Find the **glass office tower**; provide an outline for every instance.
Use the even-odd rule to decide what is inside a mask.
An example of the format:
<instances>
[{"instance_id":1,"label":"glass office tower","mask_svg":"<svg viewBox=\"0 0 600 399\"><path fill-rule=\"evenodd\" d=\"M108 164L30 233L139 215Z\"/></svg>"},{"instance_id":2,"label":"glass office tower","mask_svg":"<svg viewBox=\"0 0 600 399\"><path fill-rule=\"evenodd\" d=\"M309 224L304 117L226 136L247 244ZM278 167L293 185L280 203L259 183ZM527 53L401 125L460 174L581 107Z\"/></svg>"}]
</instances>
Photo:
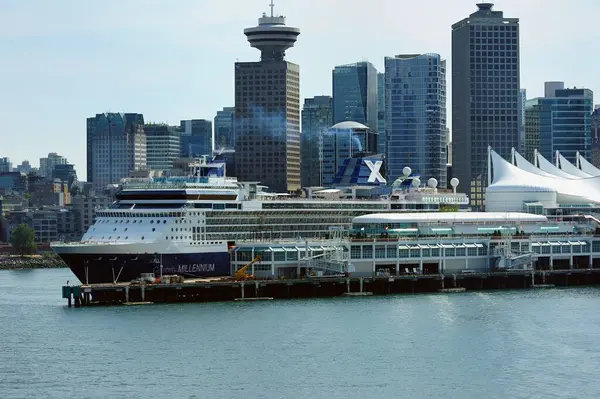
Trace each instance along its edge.
<instances>
[{"instance_id":1,"label":"glass office tower","mask_svg":"<svg viewBox=\"0 0 600 399\"><path fill-rule=\"evenodd\" d=\"M316 96L313 98L305 98L302 114L301 155L301 181L302 187L315 187L323 185L322 176L322 156L323 136L332 125L332 97L328 96Z\"/></svg>"},{"instance_id":2,"label":"glass office tower","mask_svg":"<svg viewBox=\"0 0 600 399\"><path fill-rule=\"evenodd\" d=\"M388 181L392 182L402 175L403 168L409 165L416 174L421 175L423 183L432 177L438 180L440 187L446 187L447 175L446 164L447 160L446 95L446 61L442 59L439 54L421 54L417 55L399 55L385 58L386 96L386 133L387 139L386 172Z\"/></svg>"},{"instance_id":3,"label":"glass office tower","mask_svg":"<svg viewBox=\"0 0 600 399\"><path fill-rule=\"evenodd\" d=\"M377 91L378 81L376 68L369 62L359 62L351 64L338 66L334 68L332 75L333 89L333 122L336 124L345 121L354 121L368 126L371 130L376 131L378 127L377 104L378 100Z\"/></svg>"},{"instance_id":4,"label":"glass office tower","mask_svg":"<svg viewBox=\"0 0 600 399\"><path fill-rule=\"evenodd\" d=\"M378 129L378 145L380 154L386 154L386 145L385 122L385 73L377 73L378 83Z\"/></svg>"},{"instance_id":5,"label":"glass office tower","mask_svg":"<svg viewBox=\"0 0 600 399\"><path fill-rule=\"evenodd\" d=\"M544 97L540 97L529 100L526 104L526 155L531 161L534 149L538 150L541 155L552 162L556 162L556 150L572 163L576 164L576 155L578 151L585 159L591 159L592 142L591 125L593 106L593 92L589 89L581 88L565 89L563 82L553 82L552 90L547 90Z\"/></svg>"}]
</instances>

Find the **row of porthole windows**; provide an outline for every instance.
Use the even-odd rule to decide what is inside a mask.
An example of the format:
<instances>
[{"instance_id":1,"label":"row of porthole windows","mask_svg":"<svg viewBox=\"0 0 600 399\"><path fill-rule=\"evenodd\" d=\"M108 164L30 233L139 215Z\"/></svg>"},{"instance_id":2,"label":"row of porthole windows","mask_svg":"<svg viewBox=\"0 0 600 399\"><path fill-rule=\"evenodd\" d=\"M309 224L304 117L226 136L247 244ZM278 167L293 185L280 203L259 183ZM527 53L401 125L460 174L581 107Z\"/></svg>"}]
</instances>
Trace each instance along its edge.
<instances>
[{"instance_id":1,"label":"row of porthole windows","mask_svg":"<svg viewBox=\"0 0 600 399\"><path fill-rule=\"evenodd\" d=\"M96 223L111 223L111 220L101 220ZM134 224L138 223L141 224L144 222L141 220L133 220L132 224L133 223ZM123 220L115 220L114 223L117 224L121 223L121 224L125 221ZM130 220L126 220L125 223L130 223ZM166 223L166 221L163 222Z\"/></svg>"},{"instance_id":2,"label":"row of porthole windows","mask_svg":"<svg viewBox=\"0 0 600 399\"><path fill-rule=\"evenodd\" d=\"M193 237L189 236L165 236L165 240L170 240L168 239L175 240L175 239L179 240L187 238L190 239ZM212 245L221 244L224 242L207 242L201 243L190 243L190 245Z\"/></svg>"},{"instance_id":3,"label":"row of porthole windows","mask_svg":"<svg viewBox=\"0 0 600 399\"><path fill-rule=\"evenodd\" d=\"M97 212L97 215L101 217L121 217L125 216L134 217L175 217L198 216L203 216L204 213L196 212L190 212L186 213L178 212L172 213L174 212L164 213L146 213L140 214L127 212L126 214L119 212Z\"/></svg>"},{"instance_id":4,"label":"row of porthole windows","mask_svg":"<svg viewBox=\"0 0 600 399\"><path fill-rule=\"evenodd\" d=\"M116 232L117 230L117 228L115 228L114 227L113 232ZM128 228L126 228L125 227L124 232L127 232L128 230ZM153 233L155 230L156 232L156 228L152 228ZM97 230L94 227L93 231Z\"/></svg>"},{"instance_id":5,"label":"row of porthole windows","mask_svg":"<svg viewBox=\"0 0 600 399\"><path fill-rule=\"evenodd\" d=\"M175 220L176 225L177 223L181 224L185 224L187 223L191 224L194 222L191 220ZM198 221L199 224L202 221Z\"/></svg>"}]
</instances>

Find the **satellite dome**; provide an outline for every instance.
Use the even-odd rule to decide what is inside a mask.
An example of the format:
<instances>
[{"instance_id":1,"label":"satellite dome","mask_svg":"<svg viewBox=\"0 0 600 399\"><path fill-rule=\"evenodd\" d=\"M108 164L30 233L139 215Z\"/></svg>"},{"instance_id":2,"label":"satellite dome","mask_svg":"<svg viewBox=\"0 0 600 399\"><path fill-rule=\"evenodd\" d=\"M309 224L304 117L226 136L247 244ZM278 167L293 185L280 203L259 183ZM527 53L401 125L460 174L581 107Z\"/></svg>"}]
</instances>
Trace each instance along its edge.
<instances>
[{"instance_id":1,"label":"satellite dome","mask_svg":"<svg viewBox=\"0 0 600 399\"><path fill-rule=\"evenodd\" d=\"M412 169L409 167L407 166L403 168L402 172L404 176L408 176L412 173Z\"/></svg>"},{"instance_id":2,"label":"satellite dome","mask_svg":"<svg viewBox=\"0 0 600 399\"><path fill-rule=\"evenodd\" d=\"M415 187L419 187L421 183L420 179L418 178L414 178L412 181L412 186Z\"/></svg>"},{"instance_id":3,"label":"satellite dome","mask_svg":"<svg viewBox=\"0 0 600 399\"><path fill-rule=\"evenodd\" d=\"M427 183L428 187L432 188L436 188L438 184L438 181L434 178L430 178Z\"/></svg>"},{"instance_id":4,"label":"satellite dome","mask_svg":"<svg viewBox=\"0 0 600 399\"><path fill-rule=\"evenodd\" d=\"M450 185L454 188L456 188L459 184L459 179L455 178L452 178L450 182Z\"/></svg>"}]
</instances>

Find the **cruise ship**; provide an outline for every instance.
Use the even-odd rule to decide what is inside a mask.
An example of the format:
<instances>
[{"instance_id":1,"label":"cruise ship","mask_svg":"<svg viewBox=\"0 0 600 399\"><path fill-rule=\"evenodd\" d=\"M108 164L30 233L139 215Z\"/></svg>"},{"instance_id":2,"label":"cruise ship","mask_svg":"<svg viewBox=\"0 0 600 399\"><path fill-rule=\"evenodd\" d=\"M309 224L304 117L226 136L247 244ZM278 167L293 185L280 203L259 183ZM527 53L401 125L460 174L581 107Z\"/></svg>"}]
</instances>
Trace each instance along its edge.
<instances>
[{"instance_id":1,"label":"cruise ship","mask_svg":"<svg viewBox=\"0 0 600 399\"><path fill-rule=\"evenodd\" d=\"M153 273L157 275L176 274L188 277L228 276L235 270L231 263L231 253L242 244L260 243L321 241L331 239L335 233L350 228L354 217L375 213L416 211L429 212L439 210L441 206L450 205L457 208L468 204L468 198L464 195L452 191L437 189L435 179L429 179L425 188L420 188L420 180L407 169L400 185L392 189L374 185L354 185L330 188L308 188L303 196L269 193L258 183L238 182L236 178L226 176L225 164L200 161L192 165L192 175L143 179L125 179L116 195L116 200L109 208L96 211L95 221L78 243L55 242L50 245L65 262L82 283L124 282L137 278L143 273ZM267 268L264 263L255 267Z\"/></svg>"}]
</instances>

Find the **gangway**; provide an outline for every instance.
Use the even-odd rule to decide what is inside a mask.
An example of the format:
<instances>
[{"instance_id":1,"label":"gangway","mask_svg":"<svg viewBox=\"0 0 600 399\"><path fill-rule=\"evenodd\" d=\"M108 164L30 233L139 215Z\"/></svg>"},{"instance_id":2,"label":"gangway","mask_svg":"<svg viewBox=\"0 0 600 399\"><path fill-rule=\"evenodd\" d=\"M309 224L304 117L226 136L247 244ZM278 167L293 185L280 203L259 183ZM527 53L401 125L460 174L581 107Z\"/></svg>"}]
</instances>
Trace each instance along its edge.
<instances>
[{"instance_id":1,"label":"gangway","mask_svg":"<svg viewBox=\"0 0 600 399\"><path fill-rule=\"evenodd\" d=\"M512 251L510 240L505 240L502 244L494 249L493 258L494 265L497 269L508 270L533 270L533 264L537 259L538 255L534 252L528 251L518 252Z\"/></svg>"},{"instance_id":2,"label":"gangway","mask_svg":"<svg viewBox=\"0 0 600 399\"><path fill-rule=\"evenodd\" d=\"M584 215L584 218L587 219L594 221L596 224L600 226L600 219L599 219L595 216L590 214L588 215Z\"/></svg>"},{"instance_id":3,"label":"gangway","mask_svg":"<svg viewBox=\"0 0 600 399\"><path fill-rule=\"evenodd\" d=\"M323 253L310 256L306 256L299 261L299 269L304 268L307 272L307 276L313 275L316 276L338 276L343 274L347 271L349 260L349 251L342 242L337 242L331 246L323 246ZM298 275L300 275L300 271L298 269Z\"/></svg>"}]
</instances>

